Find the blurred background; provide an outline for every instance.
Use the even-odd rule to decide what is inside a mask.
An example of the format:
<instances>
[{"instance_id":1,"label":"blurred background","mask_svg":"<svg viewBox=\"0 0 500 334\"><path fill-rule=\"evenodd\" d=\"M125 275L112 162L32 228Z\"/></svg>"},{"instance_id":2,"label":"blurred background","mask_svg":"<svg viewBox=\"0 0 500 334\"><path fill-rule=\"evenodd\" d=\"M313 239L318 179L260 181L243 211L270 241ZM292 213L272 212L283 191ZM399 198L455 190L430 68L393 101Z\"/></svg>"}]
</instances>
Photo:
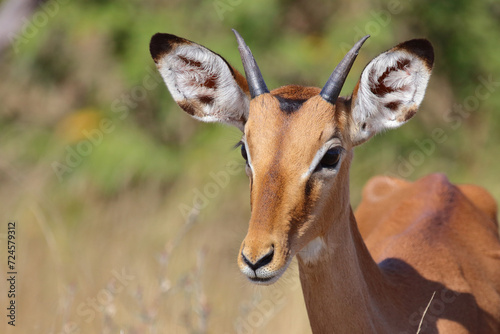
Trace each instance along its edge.
<instances>
[{"instance_id":1,"label":"blurred background","mask_svg":"<svg viewBox=\"0 0 500 334\"><path fill-rule=\"evenodd\" d=\"M500 3L495 0L412 1L408 0L371 1L269 0L123 0L51 1L0 0L0 243L6 244L7 222L17 221L17 316L15 328L6 325L7 285L3 278L0 282L3 333L310 333L295 262L280 281L271 287L256 287L247 282L236 267L236 256L247 227L249 216L248 183L239 151L231 149L239 139L238 130L214 124L201 124L190 118L174 103L155 68L147 47L152 34L165 31L195 41L222 55L241 72L242 67L231 27L238 30L252 49L270 89L291 83L322 86L341 57L363 35L372 34L359 56L343 91L345 96L351 92L364 66L380 53L409 38L424 37L433 43L436 55L434 69L424 102L415 118L402 128L382 134L357 149L351 172L352 206L359 204L362 186L372 175L386 174L414 180L431 172L445 172L454 183L472 183L484 186L499 200L500 88ZM1 247L3 272L7 272L5 246Z\"/></svg>"}]
</instances>

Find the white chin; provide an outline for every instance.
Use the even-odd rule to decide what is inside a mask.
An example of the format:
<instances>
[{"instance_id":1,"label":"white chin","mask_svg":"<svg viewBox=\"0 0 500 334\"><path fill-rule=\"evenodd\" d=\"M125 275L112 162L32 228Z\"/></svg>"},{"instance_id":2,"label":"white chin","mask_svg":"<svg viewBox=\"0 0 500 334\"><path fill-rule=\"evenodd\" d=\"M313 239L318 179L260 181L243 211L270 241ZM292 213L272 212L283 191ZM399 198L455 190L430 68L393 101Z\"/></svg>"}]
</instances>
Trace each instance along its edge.
<instances>
[{"instance_id":1,"label":"white chin","mask_svg":"<svg viewBox=\"0 0 500 334\"><path fill-rule=\"evenodd\" d=\"M279 279L287 269L289 266L293 257L294 256L289 256L288 260L284 266L282 268L275 272L272 273L275 275L263 277L256 276L255 273L248 268L245 269L247 270L242 270L242 271L248 279L251 282L255 284L262 285L270 285L274 283L279 280Z\"/></svg>"}]
</instances>

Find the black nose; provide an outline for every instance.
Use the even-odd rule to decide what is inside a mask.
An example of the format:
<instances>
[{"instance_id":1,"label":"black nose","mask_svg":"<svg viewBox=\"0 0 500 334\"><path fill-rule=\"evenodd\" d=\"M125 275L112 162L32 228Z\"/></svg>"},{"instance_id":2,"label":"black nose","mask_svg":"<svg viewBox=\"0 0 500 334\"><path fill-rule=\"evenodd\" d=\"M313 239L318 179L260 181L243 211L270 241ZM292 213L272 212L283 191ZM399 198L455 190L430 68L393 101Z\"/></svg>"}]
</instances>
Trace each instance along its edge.
<instances>
[{"instance_id":1,"label":"black nose","mask_svg":"<svg viewBox=\"0 0 500 334\"><path fill-rule=\"evenodd\" d=\"M241 254L242 258L245 263L254 271L268 264L272 261L274 253L274 247L272 247L270 251L259 259L254 263L249 260L244 254L242 250Z\"/></svg>"}]
</instances>

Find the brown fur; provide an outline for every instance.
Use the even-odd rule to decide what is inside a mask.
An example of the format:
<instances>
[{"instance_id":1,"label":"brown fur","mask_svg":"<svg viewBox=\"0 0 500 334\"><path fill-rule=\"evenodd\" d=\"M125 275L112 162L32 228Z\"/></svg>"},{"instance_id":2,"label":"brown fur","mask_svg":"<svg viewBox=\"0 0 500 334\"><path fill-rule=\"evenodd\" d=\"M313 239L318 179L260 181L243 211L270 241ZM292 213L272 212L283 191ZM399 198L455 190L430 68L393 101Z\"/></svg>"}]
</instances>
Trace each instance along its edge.
<instances>
[{"instance_id":1,"label":"brown fur","mask_svg":"<svg viewBox=\"0 0 500 334\"><path fill-rule=\"evenodd\" d=\"M434 313L427 318L428 329L425 333L443 332L470 333L497 333L500 329L500 246L498 231L496 205L491 195L478 186L454 186L442 174L432 174L413 183L386 177L377 177L368 182L363 193L363 200L356 213L360 231L371 254L382 270L398 286L408 288L391 294L391 298L400 299L401 306L409 317L417 308L414 301L420 300L420 305L426 305L426 300L422 296L431 296L434 290L443 297L435 301ZM462 330L451 331L451 328L457 328L459 323Z\"/></svg>"},{"instance_id":2,"label":"brown fur","mask_svg":"<svg viewBox=\"0 0 500 334\"><path fill-rule=\"evenodd\" d=\"M251 164L247 169L250 178L251 204L252 210L249 228L238 255L238 266L258 283L270 283L265 278L278 279L294 256L298 257L301 284L311 326L314 333L416 333L421 324L421 333L500 333L500 246L496 202L483 188L469 185L454 186L443 175L433 174L413 183L388 177L377 177L368 182L363 192L363 200L354 216L349 200L349 171L354 146L366 141L373 133L362 136L355 135L370 128L368 117L355 124L351 109L359 94L359 81L351 97L338 99L334 106L319 96L320 88L287 85L251 99L248 119L236 120L242 130ZM336 174L317 173L313 176L306 173L320 148L329 149L325 144L341 147L343 158ZM412 40L400 44L393 49L417 55L430 73L434 57L431 43L425 40ZM151 39L150 50L155 62L179 44L193 42L168 34L157 34ZM396 120L403 124L416 113L417 107L402 108L396 100L385 106L395 113ZM184 110L195 117L201 109L199 103L213 103L205 95L194 101L177 101ZM389 70L375 81L374 93L383 96L393 89L383 84ZM245 78L228 64L237 85L250 97ZM201 64L186 58L186 62L195 70ZM203 84L208 87L216 82L209 79ZM251 272L250 267L261 269L257 278L257 271ZM395 66L402 69L405 65L404 61Z\"/></svg>"},{"instance_id":3,"label":"brown fur","mask_svg":"<svg viewBox=\"0 0 500 334\"><path fill-rule=\"evenodd\" d=\"M368 183L357 216L364 242L349 204L349 187L348 172L352 155L352 143L348 142L350 100L340 99L334 107L317 96L318 89L291 86L280 88L251 100L251 110L245 131L255 175L250 175L252 212L248 233L240 249L252 262L262 258L273 246L276 254L267 269L277 271L289 262L290 258L298 254L301 281L313 333L416 333L424 309L435 291L436 295L424 320L422 333L497 333L500 329L500 246L496 222L496 204L486 191L474 186L455 187L442 175L432 175L413 183L401 180L379 177ZM322 144L336 133L348 153L332 185L316 179L311 183L301 179L300 175ZM304 261L299 251L318 235L324 242L327 248L314 263ZM298 111L290 114L281 111L275 95L308 99ZM239 266L246 266L240 255L238 259Z\"/></svg>"},{"instance_id":4,"label":"brown fur","mask_svg":"<svg viewBox=\"0 0 500 334\"><path fill-rule=\"evenodd\" d=\"M230 65L228 64L229 67L234 78L236 82L240 87L246 94L249 98L250 97L250 93L249 91L248 84L245 77Z\"/></svg>"}]
</instances>

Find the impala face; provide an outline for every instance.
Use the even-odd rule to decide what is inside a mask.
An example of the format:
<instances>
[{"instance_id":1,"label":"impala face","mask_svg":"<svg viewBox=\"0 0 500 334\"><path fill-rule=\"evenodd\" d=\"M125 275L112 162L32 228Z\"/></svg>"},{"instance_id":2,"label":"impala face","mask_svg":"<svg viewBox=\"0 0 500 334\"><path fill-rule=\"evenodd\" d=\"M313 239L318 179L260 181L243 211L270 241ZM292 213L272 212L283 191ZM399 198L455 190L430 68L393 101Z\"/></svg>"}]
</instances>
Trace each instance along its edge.
<instances>
[{"instance_id":1,"label":"impala face","mask_svg":"<svg viewBox=\"0 0 500 334\"><path fill-rule=\"evenodd\" d=\"M250 112L241 144L242 154L247 163L246 172L250 179L251 201L252 210L248 233L241 246L238 262L240 269L253 283L273 283L284 272L294 255L325 230L327 226L321 226L317 216L321 213L329 194L341 194L338 188L344 182L337 182L337 176L346 176L351 154L350 138L346 134L348 116L341 100L338 107L327 102L319 95L320 89L293 87L295 94L300 94L301 99L292 99L287 96L292 87L285 87L270 94L263 94L250 102Z\"/></svg>"},{"instance_id":2,"label":"impala face","mask_svg":"<svg viewBox=\"0 0 500 334\"><path fill-rule=\"evenodd\" d=\"M157 34L151 39L150 49L152 56L174 99L189 114L200 121L225 123L238 127L243 133L240 145L250 183L252 209L248 232L241 246L238 256L239 269L253 282L259 284L271 284L281 276L294 256L298 253L304 262L315 261L322 250L323 241L332 221L337 221L346 211L344 206L349 205L348 174L353 146L363 143L379 131L400 126L414 115L423 98L433 62L432 46L425 40L407 41L380 55L367 65L352 95L346 98L338 96L349 71L366 37L360 40L338 65L323 88L288 86L269 91L252 54L239 34L235 31L246 75L246 79L220 56L200 45L170 34Z\"/></svg>"}]
</instances>

